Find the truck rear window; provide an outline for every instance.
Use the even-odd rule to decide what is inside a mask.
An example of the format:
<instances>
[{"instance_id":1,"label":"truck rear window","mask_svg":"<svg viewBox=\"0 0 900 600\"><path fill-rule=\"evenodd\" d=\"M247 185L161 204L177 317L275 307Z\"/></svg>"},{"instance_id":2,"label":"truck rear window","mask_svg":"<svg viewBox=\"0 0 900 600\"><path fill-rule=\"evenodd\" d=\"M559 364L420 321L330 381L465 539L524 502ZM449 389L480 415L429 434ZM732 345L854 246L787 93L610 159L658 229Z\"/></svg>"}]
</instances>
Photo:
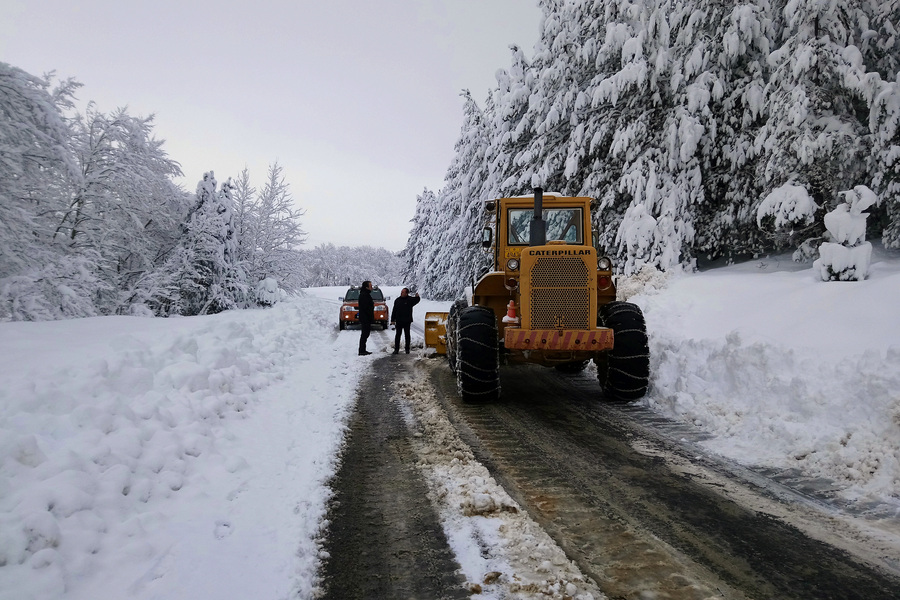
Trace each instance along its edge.
<instances>
[{"instance_id":1,"label":"truck rear window","mask_svg":"<svg viewBox=\"0 0 900 600\"><path fill-rule=\"evenodd\" d=\"M359 299L360 289L349 289L344 297L344 301L358 301ZM373 301L384 301L384 297L382 291L376 288L372 290L371 295Z\"/></svg>"}]
</instances>

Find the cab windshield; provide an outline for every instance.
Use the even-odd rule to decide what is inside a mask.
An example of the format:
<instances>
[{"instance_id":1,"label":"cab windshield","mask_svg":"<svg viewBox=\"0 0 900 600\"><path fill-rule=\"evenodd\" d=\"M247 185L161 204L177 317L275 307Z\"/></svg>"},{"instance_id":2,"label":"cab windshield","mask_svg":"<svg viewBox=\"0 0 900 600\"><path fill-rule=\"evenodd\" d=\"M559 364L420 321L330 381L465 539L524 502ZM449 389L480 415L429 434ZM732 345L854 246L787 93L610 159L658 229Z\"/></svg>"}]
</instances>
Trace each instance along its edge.
<instances>
[{"instance_id":1,"label":"cab windshield","mask_svg":"<svg viewBox=\"0 0 900 600\"><path fill-rule=\"evenodd\" d=\"M344 301L359 301L360 289L358 288L353 288L348 290L344 298ZM382 291L378 288L374 288L371 292L371 296L374 301L384 301L384 297Z\"/></svg>"},{"instance_id":2,"label":"cab windshield","mask_svg":"<svg viewBox=\"0 0 900 600\"><path fill-rule=\"evenodd\" d=\"M583 244L583 233L582 229L583 217L581 208L552 208L542 210L542 215L546 225L546 241L565 241L566 243L579 245ZM528 245L530 234L530 225L535 210L526 208L511 208L508 212L508 245Z\"/></svg>"}]
</instances>

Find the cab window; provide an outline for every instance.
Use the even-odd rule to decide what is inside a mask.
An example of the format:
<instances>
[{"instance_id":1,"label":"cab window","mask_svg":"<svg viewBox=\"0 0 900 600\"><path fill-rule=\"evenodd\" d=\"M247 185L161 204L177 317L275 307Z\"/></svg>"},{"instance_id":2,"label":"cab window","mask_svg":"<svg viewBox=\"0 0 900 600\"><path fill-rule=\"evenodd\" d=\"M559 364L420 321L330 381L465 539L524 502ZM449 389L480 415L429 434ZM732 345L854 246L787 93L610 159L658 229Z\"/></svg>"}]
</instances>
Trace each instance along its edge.
<instances>
[{"instance_id":1,"label":"cab window","mask_svg":"<svg viewBox=\"0 0 900 600\"><path fill-rule=\"evenodd\" d=\"M581 208L552 208L542 210L543 219L546 223L546 241L563 241L567 243L579 245L583 244L583 235L582 228L583 214ZM513 208L508 210L508 245L528 245L530 234L530 224L534 213L533 209L521 208Z\"/></svg>"}]
</instances>

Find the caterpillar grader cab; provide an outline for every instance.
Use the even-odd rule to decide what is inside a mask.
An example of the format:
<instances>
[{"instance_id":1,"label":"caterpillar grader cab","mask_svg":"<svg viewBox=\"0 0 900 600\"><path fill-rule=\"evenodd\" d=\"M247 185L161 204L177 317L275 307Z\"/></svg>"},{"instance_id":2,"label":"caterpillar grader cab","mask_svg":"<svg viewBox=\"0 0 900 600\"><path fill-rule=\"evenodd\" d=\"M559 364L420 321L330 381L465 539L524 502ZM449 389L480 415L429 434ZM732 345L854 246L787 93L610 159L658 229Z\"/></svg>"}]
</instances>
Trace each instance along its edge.
<instances>
[{"instance_id":1,"label":"caterpillar grader cab","mask_svg":"<svg viewBox=\"0 0 900 600\"><path fill-rule=\"evenodd\" d=\"M534 363L569 372L582 371L591 359L596 363L599 382L607 399L634 400L646 394L649 376L649 354L645 322L639 306L617 300L611 260L597 250L591 227L591 197L565 197L535 189L533 196L503 198L484 203L493 224L485 229L482 246L493 254L492 267L466 290L465 298L455 302L448 313L427 312L425 322L426 345L447 356L451 370L456 374L460 396L467 402L491 401L500 395L500 364Z\"/></svg>"}]
</instances>

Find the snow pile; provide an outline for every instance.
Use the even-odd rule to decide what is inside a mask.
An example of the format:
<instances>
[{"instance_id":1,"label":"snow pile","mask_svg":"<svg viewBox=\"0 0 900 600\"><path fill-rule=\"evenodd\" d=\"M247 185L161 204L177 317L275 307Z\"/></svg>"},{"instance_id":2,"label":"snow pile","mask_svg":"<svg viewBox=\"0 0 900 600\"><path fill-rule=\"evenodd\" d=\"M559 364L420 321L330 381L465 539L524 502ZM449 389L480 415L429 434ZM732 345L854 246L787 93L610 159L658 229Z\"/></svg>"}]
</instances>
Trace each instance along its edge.
<instances>
[{"instance_id":1,"label":"snow pile","mask_svg":"<svg viewBox=\"0 0 900 600\"><path fill-rule=\"evenodd\" d=\"M651 347L651 389L643 402L663 414L693 424L715 436L705 446L745 464L798 469L808 475L831 479L841 488L844 499L894 503L900 508L900 323L895 314L896 299L900 291L900 263L895 259L875 262L868 280L847 284L827 284L819 280L816 269L798 269L785 257L783 270L772 269L773 263L753 263L673 278L666 290L631 298L645 310Z\"/></svg>"},{"instance_id":2,"label":"snow pile","mask_svg":"<svg viewBox=\"0 0 900 600\"><path fill-rule=\"evenodd\" d=\"M495 481L484 466L477 461L469 448L461 439L428 386L420 382L400 383L395 398L404 408L410 430L414 432L414 444L429 490L430 499L437 508L450 545L469 583L469 590L487 600L513 597L520 598L589 600L605 598L593 582L587 579L555 543L509 496Z\"/></svg>"},{"instance_id":3,"label":"snow pile","mask_svg":"<svg viewBox=\"0 0 900 600\"><path fill-rule=\"evenodd\" d=\"M256 287L255 293L258 304L265 306L271 306L278 302L284 294L279 288L277 280L271 277L267 277L259 281Z\"/></svg>"},{"instance_id":4,"label":"snow pile","mask_svg":"<svg viewBox=\"0 0 900 600\"><path fill-rule=\"evenodd\" d=\"M812 223L815 213L819 208L804 186L790 183L777 187L765 197L757 209L757 226L763 229L763 224L767 217L773 219L774 229L779 230L794 227L803 227Z\"/></svg>"},{"instance_id":5,"label":"snow pile","mask_svg":"<svg viewBox=\"0 0 900 600\"><path fill-rule=\"evenodd\" d=\"M49 323L4 323L0 337L0 353L4 366L4 384L0 392L0 598L21 600L29 598L286 597L291 590L308 591L318 564L318 537L329 492L323 485L331 474L355 386L367 361L355 356L356 337L335 338L336 308L320 299L303 298L277 304L273 309L228 312L209 317L158 319L107 317Z\"/></svg>"},{"instance_id":6,"label":"snow pile","mask_svg":"<svg viewBox=\"0 0 900 600\"><path fill-rule=\"evenodd\" d=\"M624 301L638 294L653 294L666 287L670 276L668 272L661 271L652 265L647 264L642 267L640 271L629 277L619 278L616 282L617 299Z\"/></svg>"}]
</instances>

